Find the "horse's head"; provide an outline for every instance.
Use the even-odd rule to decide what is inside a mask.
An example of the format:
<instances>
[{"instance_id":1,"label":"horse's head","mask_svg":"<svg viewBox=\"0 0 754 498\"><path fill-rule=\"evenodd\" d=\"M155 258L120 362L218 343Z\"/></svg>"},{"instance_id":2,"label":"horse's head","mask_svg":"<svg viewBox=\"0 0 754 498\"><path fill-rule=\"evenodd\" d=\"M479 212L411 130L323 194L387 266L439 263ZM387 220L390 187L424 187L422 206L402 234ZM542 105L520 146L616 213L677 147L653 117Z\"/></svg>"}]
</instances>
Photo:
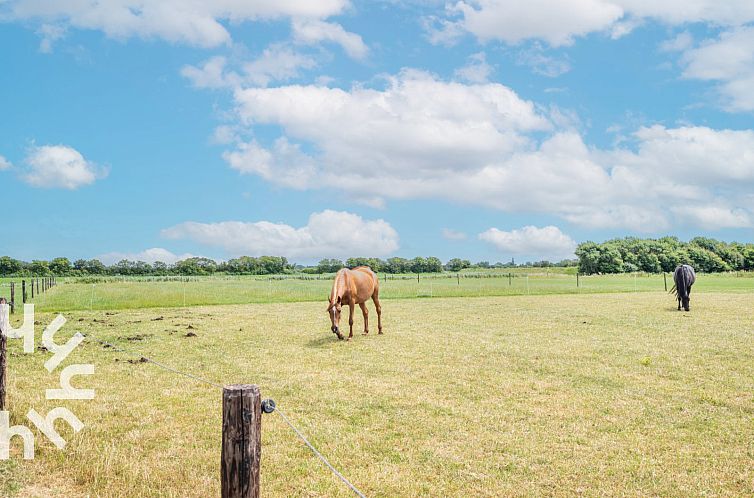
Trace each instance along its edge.
<instances>
[{"instance_id":1,"label":"horse's head","mask_svg":"<svg viewBox=\"0 0 754 498\"><path fill-rule=\"evenodd\" d=\"M686 296L682 296L681 301L682 299L682 305L685 311L690 311L690 298L687 294Z\"/></svg>"},{"instance_id":2,"label":"horse's head","mask_svg":"<svg viewBox=\"0 0 754 498\"><path fill-rule=\"evenodd\" d=\"M334 302L330 301L327 310L329 316L331 320L331 329L333 333L335 333L340 340L344 339L343 335L339 332L339 324L341 313L341 299L339 296Z\"/></svg>"}]
</instances>

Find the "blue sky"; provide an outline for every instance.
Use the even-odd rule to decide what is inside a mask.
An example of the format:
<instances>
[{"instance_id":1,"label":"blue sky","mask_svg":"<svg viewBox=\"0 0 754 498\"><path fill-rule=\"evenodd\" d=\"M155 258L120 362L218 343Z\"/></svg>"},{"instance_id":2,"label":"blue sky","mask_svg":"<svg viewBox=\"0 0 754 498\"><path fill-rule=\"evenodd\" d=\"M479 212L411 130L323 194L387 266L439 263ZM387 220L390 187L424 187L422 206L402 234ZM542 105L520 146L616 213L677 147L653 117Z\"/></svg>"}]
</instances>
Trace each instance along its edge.
<instances>
[{"instance_id":1,"label":"blue sky","mask_svg":"<svg viewBox=\"0 0 754 498\"><path fill-rule=\"evenodd\" d=\"M242 254L276 254L304 264L324 257L429 255L498 261L569 257L577 242L623 236L706 235L727 240L754 241L754 5L748 1L543 0L539 1L468 0L452 4L430 1L220 1L214 2L107 0L101 2L5 0L0 2L0 176L5 217L0 253L28 260L57 257L172 261L190 254L225 259Z\"/></svg>"}]
</instances>

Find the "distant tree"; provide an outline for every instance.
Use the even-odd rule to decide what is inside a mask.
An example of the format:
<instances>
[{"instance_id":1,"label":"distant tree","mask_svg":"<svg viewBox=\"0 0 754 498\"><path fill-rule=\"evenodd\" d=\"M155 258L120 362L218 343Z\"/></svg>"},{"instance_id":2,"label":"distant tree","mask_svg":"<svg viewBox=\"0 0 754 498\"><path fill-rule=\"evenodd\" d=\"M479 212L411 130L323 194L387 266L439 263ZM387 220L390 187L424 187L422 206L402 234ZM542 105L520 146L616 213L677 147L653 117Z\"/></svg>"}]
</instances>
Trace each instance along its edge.
<instances>
[{"instance_id":1,"label":"distant tree","mask_svg":"<svg viewBox=\"0 0 754 498\"><path fill-rule=\"evenodd\" d=\"M18 260L11 258L7 256L2 256L4 257L0 257L0 275L6 276L13 275L18 273L22 270L24 266L22 262Z\"/></svg>"},{"instance_id":2,"label":"distant tree","mask_svg":"<svg viewBox=\"0 0 754 498\"><path fill-rule=\"evenodd\" d=\"M461 270L467 268L471 267L471 263L469 260L465 260L458 258L452 258L446 263L445 268L449 271L456 272Z\"/></svg>"},{"instance_id":3,"label":"distant tree","mask_svg":"<svg viewBox=\"0 0 754 498\"><path fill-rule=\"evenodd\" d=\"M318 273L334 273L338 271L344 267L344 263L338 259L323 259L317 264L317 269Z\"/></svg>"},{"instance_id":4,"label":"distant tree","mask_svg":"<svg viewBox=\"0 0 754 498\"><path fill-rule=\"evenodd\" d=\"M85 269L88 274L95 275L103 275L107 273L107 269L105 265L101 261L97 259L92 259L87 261L86 260Z\"/></svg>"},{"instance_id":5,"label":"distant tree","mask_svg":"<svg viewBox=\"0 0 754 498\"><path fill-rule=\"evenodd\" d=\"M156 261L152 264L153 272L157 275L167 275L169 272L169 266L164 262L160 261Z\"/></svg>"},{"instance_id":6,"label":"distant tree","mask_svg":"<svg viewBox=\"0 0 754 498\"><path fill-rule=\"evenodd\" d=\"M45 276L50 274L49 262L40 260L34 260L29 264L27 268L31 275L38 276Z\"/></svg>"},{"instance_id":7,"label":"distant tree","mask_svg":"<svg viewBox=\"0 0 754 498\"><path fill-rule=\"evenodd\" d=\"M407 259L399 257L388 258L384 270L388 273L398 274L402 273L406 273L411 272L410 263Z\"/></svg>"},{"instance_id":8,"label":"distant tree","mask_svg":"<svg viewBox=\"0 0 754 498\"><path fill-rule=\"evenodd\" d=\"M425 272L426 262L425 258L421 257L415 257L410 261L409 266L409 270L413 273L421 273Z\"/></svg>"},{"instance_id":9,"label":"distant tree","mask_svg":"<svg viewBox=\"0 0 754 498\"><path fill-rule=\"evenodd\" d=\"M424 267L424 272L431 273L439 273L443 271L443 267L442 263L440 259L436 257L429 257L425 260Z\"/></svg>"},{"instance_id":10,"label":"distant tree","mask_svg":"<svg viewBox=\"0 0 754 498\"><path fill-rule=\"evenodd\" d=\"M52 260L49 264L49 269L52 274L58 276L64 276L69 274L73 268L68 258L63 257L59 257Z\"/></svg>"}]
</instances>

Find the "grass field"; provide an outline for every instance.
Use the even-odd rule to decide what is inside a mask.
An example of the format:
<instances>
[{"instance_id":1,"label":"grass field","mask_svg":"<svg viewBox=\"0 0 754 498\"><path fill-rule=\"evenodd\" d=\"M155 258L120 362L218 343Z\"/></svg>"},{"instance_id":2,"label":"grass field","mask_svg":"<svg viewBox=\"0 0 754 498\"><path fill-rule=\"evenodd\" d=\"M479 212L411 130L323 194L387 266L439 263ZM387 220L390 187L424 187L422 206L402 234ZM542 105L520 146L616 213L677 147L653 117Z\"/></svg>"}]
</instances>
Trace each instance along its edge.
<instances>
[{"instance_id":1,"label":"grass field","mask_svg":"<svg viewBox=\"0 0 754 498\"><path fill-rule=\"evenodd\" d=\"M222 384L255 382L367 496L751 496L754 492L754 296L735 279L700 279L689 313L675 311L674 299L638 277L637 286L648 292L384 300L385 335L356 336L351 342L338 342L330 332L321 287L305 289L321 302L255 304L173 308L67 311L63 337L79 330L141 352L173 366ZM189 380L90 342L65 363L94 362L97 373L74 384L97 389L96 400L64 402L87 426L79 435L60 429L70 445L61 452L40 438L36 460L0 462L0 493L13 496L206 497L219 494L220 390ZM347 490L298 440L274 413L263 419L262 485L265 496L351 496ZM12 423L23 423L29 407L43 413L57 405L44 400L44 389L55 387L59 379L42 368L50 353L20 354L19 341L11 340L9 396ZM143 285L125 294L151 303L158 292ZM54 314L39 314L38 336ZM396 289L394 297L414 297L408 287ZM61 284L46 296L70 292ZM113 296L101 305L120 302Z\"/></svg>"},{"instance_id":2,"label":"grass field","mask_svg":"<svg viewBox=\"0 0 754 498\"><path fill-rule=\"evenodd\" d=\"M331 279L327 277L305 280L281 276L263 277L216 277L192 278L187 281L164 280L151 278L111 278L104 282L92 283L78 279L60 279L57 286L31 300L39 311L102 310L230 304L321 301L330 295ZM461 273L460 279L456 274L422 275L417 283L416 275L381 276L381 297L385 299L440 297L468 297L580 293L664 291L665 282L661 274L631 274L580 276L577 283L576 276L562 272L570 269L517 269L509 279L507 272ZM699 275L699 283L694 287L694 292L754 292L754 273ZM10 296L6 280L6 287L0 287L0 296ZM672 277L668 276L667 286L672 287ZM21 302L18 284L16 301Z\"/></svg>"}]
</instances>

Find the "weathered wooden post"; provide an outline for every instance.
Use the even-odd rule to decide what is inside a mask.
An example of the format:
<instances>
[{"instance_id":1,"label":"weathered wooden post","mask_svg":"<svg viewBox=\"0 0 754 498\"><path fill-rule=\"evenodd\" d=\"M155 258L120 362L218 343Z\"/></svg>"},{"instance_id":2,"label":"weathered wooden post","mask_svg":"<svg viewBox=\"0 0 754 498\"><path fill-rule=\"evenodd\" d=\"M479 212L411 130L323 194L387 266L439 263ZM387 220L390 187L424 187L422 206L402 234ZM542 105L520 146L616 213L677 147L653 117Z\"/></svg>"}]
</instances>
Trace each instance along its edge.
<instances>
[{"instance_id":1,"label":"weathered wooden post","mask_svg":"<svg viewBox=\"0 0 754 498\"><path fill-rule=\"evenodd\" d=\"M37 294L38 296L40 292L38 291L40 290L39 285L39 280L37 277L36 282L36 288Z\"/></svg>"},{"instance_id":2,"label":"weathered wooden post","mask_svg":"<svg viewBox=\"0 0 754 498\"><path fill-rule=\"evenodd\" d=\"M22 280L22 298L24 305L27 301L27 296L26 285L26 281L24 280Z\"/></svg>"},{"instance_id":3,"label":"weathered wooden post","mask_svg":"<svg viewBox=\"0 0 754 498\"><path fill-rule=\"evenodd\" d=\"M0 411L4 411L6 406L6 393L7 359L6 354L7 344L7 340L6 336L9 319L7 311L6 302L6 298L0 298Z\"/></svg>"},{"instance_id":4,"label":"weathered wooden post","mask_svg":"<svg viewBox=\"0 0 754 498\"><path fill-rule=\"evenodd\" d=\"M418 272L417 274L417 282L418 284L420 279L420 275Z\"/></svg>"},{"instance_id":5,"label":"weathered wooden post","mask_svg":"<svg viewBox=\"0 0 754 498\"><path fill-rule=\"evenodd\" d=\"M508 279L509 277L509 286L512 286L512 273L509 272Z\"/></svg>"},{"instance_id":6,"label":"weathered wooden post","mask_svg":"<svg viewBox=\"0 0 754 498\"><path fill-rule=\"evenodd\" d=\"M667 293L668 288L667 287L667 274L664 272L663 271L664 285L665 290Z\"/></svg>"},{"instance_id":7,"label":"weathered wooden post","mask_svg":"<svg viewBox=\"0 0 754 498\"><path fill-rule=\"evenodd\" d=\"M15 283L11 281L10 286L10 310L11 314L13 314L15 310Z\"/></svg>"},{"instance_id":8,"label":"weathered wooden post","mask_svg":"<svg viewBox=\"0 0 754 498\"><path fill-rule=\"evenodd\" d=\"M225 386L223 392L223 414L221 472L221 498L258 498L260 494L261 423L261 394L258 386L245 384Z\"/></svg>"},{"instance_id":9,"label":"weathered wooden post","mask_svg":"<svg viewBox=\"0 0 754 498\"><path fill-rule=\"evenodd\" d=\"M31 288L31 299L34 299L35 295L35 291L34 287L35 287L34 283L34 279L32 279L30 280Z\"/></svg>"},{"instance_id":10,"label":"weathered wooden post","mask_svg":"<svg viewBox=\"0 0 754 498\"><path fill-rule=\"evenodd\" d=\"M580 285L579 280L579 272L576 273L577 289Z\"/></svg>"},{"instance_id":11,"label":"weathered wooden post","mask_svg":"<svg viewBox=\"0 0 754 498\"><path fill-rule=\"evenodd\" d=\"M461 286L460 285L460 275L461 274L457 273L457 285Z\"/></svg>"}]
</instances>

